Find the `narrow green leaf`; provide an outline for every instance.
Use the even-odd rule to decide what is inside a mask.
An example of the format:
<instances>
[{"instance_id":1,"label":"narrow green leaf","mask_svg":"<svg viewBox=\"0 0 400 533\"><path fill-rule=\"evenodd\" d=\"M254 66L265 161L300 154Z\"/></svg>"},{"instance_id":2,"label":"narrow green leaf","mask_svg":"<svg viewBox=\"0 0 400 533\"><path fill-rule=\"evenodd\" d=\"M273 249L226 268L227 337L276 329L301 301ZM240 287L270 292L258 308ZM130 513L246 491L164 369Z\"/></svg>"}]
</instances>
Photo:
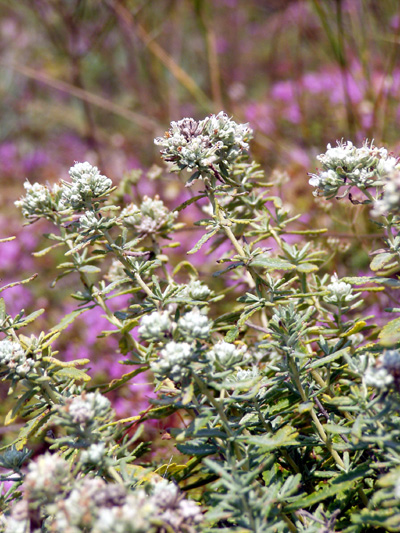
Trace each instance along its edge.
<instances>
[{"instance_id":1,"label":"narrow green leaf","mask_svg":"<svg viewBox=\"0 0 400 533\"><path fill-rule=\"evenodd\" d=\"M196 252L209 240L219 231L219 228L216 228L212 230L203 235L201 238L191 250L186 253L188 254L193 254Z\"/></svg>"},{"instance_id":2,"label":"narrow green leaf","mask_svg":"<svg viewBox=\"0 0 400 533\"><path fill-rule=\"evenodd\" d=\"M79 267L79 272L90 273L90 274L95 273L101 272L101 269L95 266L91 265L85 265L81 267Z\"/></svg>"},{"instance_id":3,"label":"narrow green leaf","mask_svg":"<svg viewBox=\"0 0 400 533\"><path fill-rule=\"evenodd\" d=\"M63 378L72 379L75 381L83 381L85 382L90 381L91 377L86 374L86 372L80 369L70 366L72 367L64 367L59 370L55 372L55 375L60 378Z\"/></svg>"},{"instance_id":4,"label":"narrow green leaf","mask_svg":"<svg viewBox=\"0 0 400 533\"><path fill-rule=\"evenodd\" d=\"M251 266L260 267L267 269L268 271L275 270L293 270L297 267L286 260L276 257L271 257L266 254L260 254L253 259L250 263Z\"/></svg>"},{"instance_id":5,"label":"narrow green leaf","mask_svg":"<svg viewBox=\"0 0 400 533\"><path fill-rule=\"evenodd\" d=\"M372 271L378 271L380 270L391 261L396 257L396 254L390 253L383 253L375 256L371 262L370 267Z\"/></svg>"},{"instance_id":6,"label":"narrow green leaf","mask_svg":"<svg viewBox=\"0 0 400 533\"><path fill-rule=\"evenodd\" d=\"M63 317L63 319L55 326L49 330L52 332L61 331L67 328L78 316L91 309L93 308L91 307L87 307L83 308L77 309L67 315Z\"/></svg>"}]
</instances>

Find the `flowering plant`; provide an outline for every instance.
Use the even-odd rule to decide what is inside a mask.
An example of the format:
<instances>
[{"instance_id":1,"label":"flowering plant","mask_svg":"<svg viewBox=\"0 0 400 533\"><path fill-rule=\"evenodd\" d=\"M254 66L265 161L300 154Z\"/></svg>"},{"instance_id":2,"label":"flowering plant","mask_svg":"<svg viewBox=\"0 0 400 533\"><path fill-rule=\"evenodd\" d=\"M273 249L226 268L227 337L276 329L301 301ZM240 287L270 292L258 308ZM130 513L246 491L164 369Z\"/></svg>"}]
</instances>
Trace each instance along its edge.
<instances>
[{"instance_id":1,"label":"flowering plant","mask_svg":"<svg viewBox=\"0 0 400 533\"><path fill-rule=\"evenodd\" d=\"M16 203L30 223L43 218L53 223L57 231L46 236L54 242L43 254L62 246L66 254L57 279L76 273L83 287L72 295L79 303L77 309L46 333L28 337L19 332L41 314L10 316L2 300L0 311L0 371L15 402L5 421L24 419L26 424L0 457L3 481L13 482L2 494L2 529L9 533L22 531L109 532L214 532L333 531L360 532L376 528L392 532L400 530L400 427L399 408L400 360L400 318L378 326L370 322L361 293L394 291L400 288L396 274L400 269L399 165L396 158L366 142L360 149L343 142L317 158L324 167L309 180L319 194L331 200L343 187L352 204L370 207L386 248L373 251L372 276L341 276L329 271L329 244L322 228L298 230L298 216L290 216L278 195L269 194L274 185L248 156L251 129L220 113L198 122L188 118L171 124L171 129L155 140L172 172L192 171L187 184L201 188L171 213L158 197L119 208L111 180L88 163L76 163L70 170L71 179L52 187L26 183L26 195ZM132 371L108 383L92 385L86 371L89 360L63 361L51 345L72 321L100 306L111 326L103 335L116 337ZM226 245L218 262L224 266L205 282L188 260L175 264L172 253L179 212L193 203L207 200L207 217L198 223L203 232L188 254ZM158 396L147 410L118 421L107 395L145 372L152 376ZM143 421L163 418L178 412L182 421L169 429L167 443L174 446L173 463L159 464L147 454L153 444L143 439ZM127 306L112 312L109 301L121 295L130 295ZM33 442L44 442L49 451L30 460Z\"/></svg>"}]
</instances>

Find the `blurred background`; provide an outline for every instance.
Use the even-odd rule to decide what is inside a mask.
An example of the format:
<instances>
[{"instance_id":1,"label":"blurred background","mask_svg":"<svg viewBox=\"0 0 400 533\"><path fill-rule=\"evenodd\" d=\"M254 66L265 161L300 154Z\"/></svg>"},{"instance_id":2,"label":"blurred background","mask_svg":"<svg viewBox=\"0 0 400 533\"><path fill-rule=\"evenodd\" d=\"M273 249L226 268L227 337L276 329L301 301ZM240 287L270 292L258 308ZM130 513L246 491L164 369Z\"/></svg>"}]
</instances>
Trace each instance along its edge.
<instances>
[{"instance_id":1,"label":"blurred background","mask_svg":"<svg viewBox=\"0 0 400 533\"><path fill-rule=\"evenodd\" d=\"M305 227L328 227L335 254L327 270L340 272L342 264L355 275L368 270L371 225L360 210L339 202L327 206L313 198L307 174L316 168L315 156L325 150L327 144L343 138L360 144L367 137L399 154L400 82L400 2L391 0L153 0L0 0L0 237L16 235L18 239L0 246L0 274L2 285L39 272L33 283L8 289L4 294L10 313L44 307L47 312L34 327L46 330L77 305L69 296L73 279L53 290L50 285L59 256L33 257L32 252L46 246L41 234L49 229L43 222L23 227L21 216L12 203L23 194L23 181L50 183L66 178L74 161L90 161L117 184L124 181L124 199L159 193L172 208L186 197L178 178L166 175L153 139L168 129L170 121L189 116L200 118L223 109L238 122L249 122L256 134L251 149L267 175L278 179L283 200L296 213L308 213L299 222ZM91 373L98 380L124 373L115 353L117 341L96 338L107 323L95 309L81 319L59 343L60 357L88 357L93 361ZM114 404L121 414L144 408L151 393L144 379L119 392ZM182 246L174 251L176 262L184 257L193 234L182 233ZM196 260L205 271L215 269L215 258ZM200 216L194 206L180 217L188 222ZM377 302L369 303L379 317ZM355 239L353 230L357 226L360 235Z\"/></svg>"}]
</instances>

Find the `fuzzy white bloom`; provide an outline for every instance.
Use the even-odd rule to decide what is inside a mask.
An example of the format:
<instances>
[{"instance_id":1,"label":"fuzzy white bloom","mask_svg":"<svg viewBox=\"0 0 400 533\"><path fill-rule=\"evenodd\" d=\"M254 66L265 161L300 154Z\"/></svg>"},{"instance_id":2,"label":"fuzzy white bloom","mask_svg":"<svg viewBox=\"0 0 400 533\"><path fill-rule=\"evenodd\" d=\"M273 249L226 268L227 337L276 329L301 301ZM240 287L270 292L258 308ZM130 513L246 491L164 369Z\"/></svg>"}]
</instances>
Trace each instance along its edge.
<instances>
[{"instance_id":1,"label":"fuzzy white bloom","mask_svg":"<svg viewBox=\"0 0 400 533\"><path fill-rule=\"evenodd\" d=\"M345 282L339 280L337 275L335 273L331 278L331 283L326 287L330 294L324 296L324 300L328 303L335 304L335 305L342 304L347 304L359 296L357 294L353 294L351 285Z\"/></svg>"},{"instance_id":2,"label":"fuzzy white bloom","mask_svg":"<svg viewBox=\"0 0 400 533\"><path fill-rule=\"evenodd\" d=\"M159 341L164 339L172 332L174 323L170 319L169 315L166 311L162 312L154 311L152 314L145 315L141 318L140 325L138 332L141 338L145 340L150 340Z\"/></svg>"},{"instance_id":3,"label":"fuzzy white bloom","mask_svg":"<svg viewBox=\"0 0 400 533\"><path fill-rule=\"evenodd\" d=\"M81 459L83 463L94 464L101 463L105 455L105 444L103 442L99 443L90 445L87 449L83 451L81 455Z\"/></svg>"},{"instance_id":4,"label":"fuzzy white bloom","mask_svg":"<svg viewBox=\"0 0 400 533\"><path fill-rule=\"evenodd\" d=\"M202 301L207 299L211 292L207 285L203 284L200 280L191 280L188 285L185 286L184 290L179 293L179 298L186 298L187 296L194 300L198 300Z\"/></svg>"},{"instance_id":5,"label":"fuzzy white bloom","mask_svg":"<svg viewBox=\"0 0 400 533\"><path fill-rule=\"evenodd\" d=\"M219 168L219 164L228 164L233 161L248 148L248 141L252 135L252 131L247 124L237 124L222 111L216 115L211 115L198 122L191 118L185 118L177 122L172 122L170 128L163 137L155 138L155 144L162 146L161 155L165 161L176 163L175 170L190 169L197 169L201 173L209 173Z\"/></svg>"},{"instance_id":6,"label":"fuzzy white bloom","mask_svg":"<svg viewBox=\"0 0 400 533\"><path fill-rule=\"evenodd\" d=\"M253 367L250 369L245 370L243 369L239 369L236 374L236 380L240 382L248 381L257 379L259 376L259 371L257 367Z\"/></svg>"},{"instance_id":7,"label":"fuzzy white bloom","mask_svg":"<svg viewBox=\"0 0 400 533\"><path fill-rule=\"evenodd\" d=\"M399 214L400 210L400 170L393 171L388 176L385 186L384 185L383 197L375 202L374 207L372 213L374 216L378 216L388 214L388 213Z\"/></svg>"},{"instance_id":8,"label":"fuzzy white bloom","mask_svg":"<svg viewBox=\"0 0 400 533\"><path fill-rule=\"evenodd\" d=\"M340 187L344 185L350 186L354 185L361 189L365 189L380 184L394 169L398 167L398 159L390 155L385 148L377 148L373 144L366 141L360 148L355 147L352 142L348 141L343 142L338 141L336 146L327 145L327 150L324 154L320 154L317 158L322 164L322 170L317 174L311 174L310 185L316 188L315 195L331 198L337 194Z\"/></svg>"},{"instance_id":9,"label":"fuzzy white bloom","mask_svg":"<svg viewBox=\"0 0 400 533\"><path fill-rule=\"evenodd\" d=\"M21 345L17 342L6 339L0 340L0 371L8 370L12 377L24 377L32 368L34 364L34 360L30 358L27 358L24 350Z\"/></svg>"},{"instance_id":10,"label":"fuzzy white bloom","mask_svg":"<svg viewBox=\"0 0 400 533\"><path fill-rule=\"evenodd\" d=\"M368 367L364 375L364 380L366 385L372 386L380 389L385 388L393 382L393 376L389 373L387 369L383 367L379 368L374 367L374 368Z\"/></svg>"},{"instance_id":11,"label":"fuzzy white bloom","mask_svg":"<svg viewBox=\"0 0 400 533\"><path fill-rule=\"evenodd\" d=\"M192 359L193 355L191 345L185 342L179 343L173 341L168 343L160 353L159 359L150 364L151 370L156 374L160 375L160 377L168 377L175 381L179 381L188 374L188 366Z\"/></svg>"},{"instance_id":12,"label":"fuzzy white bloom","mask_svg":"<svg viewBox=\"0 0 400 533\"><path fill-rule=\"evenodd\" d=\"M59 411L61 414L66 413L74 424L86 424L99 417L104 417L111 408L111 403L106 397L97 392L93 393L85 393L85 392L80 395L72 398L67 399L65 406L60 406Z\"/></svg>"},{"instance_id":13,"label":"fuzzy white bloom","mask_svg":"<svg viewBox=\"0 0 400 533\"><path fill-rule=\"evenodd\" d=\"M247 347L245 346L238 347L233 344L223 341L221 341L214 346L206 355L207 359L212 363L216 365L220 369L225 369L235 365L243 361L244 358L246 358Z\"/></svg>"},{"instance_id":14,"label":"fuzzy white bloom","mask_svg":"<svg viewBox=\"0 0 400 533\"><path fill-rule=\"evenodd\" d=\"M86 211L84 215L82 215L79 219L79 223L80 229L84 231L85 232L93 232L97 231L99 227L100 227L104 220L103 218L99 219L98 219L93 211Z\"/></svg>"},{"instance_id":15,"label":"fuzzy white bloom","mask_svg":"<svg viewBox=\"0 0 400 533\"><path fill-rule=\"evenodd\" d=\"M127 274L125 273L123 264L117 259L113 259L107 274L105 277L108 281L113 282L125 280L127 280Z\"/></svg>"},{"instance_id":16,"label":"fuzzy white bloom","mask_svg":"<svg viewBox=\"0 0 400 533\"><path fill-rule=\"evenodd\" d=\"M45 453L44 455L38 457L36 461L31 462L28 466L28 471L24 483L25 492L28 498L33 501L43 499L47 501L52 501L60 492L66 484L70 482L70 468L68 463L62 458L56 454Z\"/></svg>"},{"instance_id":17,"label":"fuzzy white bloom","mask_svg":"<svg viewBox=\"0 0 400 533\"><path fill-rule=\"evenodd\" d=\"M207 316L201 313L199 309L196 306L193 310L183 315L178 321L178 328L181 333L185 338L189 340L200 339L205 339L209 336L212 325L212 321L209 320Z\"/></svg>"},{"instance_id":18,"label":"fuzzy white bloom","mask_svg":"<svg viewBox=\"0 0 400 533\"><path fill-rule=\"evenodd\" d=\"M385 388L393 383L397 385L400 383L400 352L395 349L387 350L378 358L374 367L368 366L364 376L365 384L379 388Z\"/></svg>"},{"instance_id":19,"label":"fuzzy white bloom","mask_svg":"<svg viewBox=\"0 0 400 533\"><path fill-rule=\"evenodd\" d=\"M152 498L157 504L157 506L164 508L173 507L177 504L180 496L180 491L178 486L173 483L163 479L153 484L152 493Z\"/></svg>"},{"instance_id":20,"label":"fuzzy white bloom","mask_svg":"<svg viewBox=\"0 0 400 533\"><path fill-rule=\"evenodd\" d=\"M147 533L151 528L151 519L156 517L156 510L151 498L142 490L138 490L133 494L128 495L125 504L121 506L101 509L92 530L92 533Z\"/></svg>"},{"instance_id":21,"label":"fuzzy white bloom","mask_svg":"<svg viewBox=\"0 0 400 533\"><path fill-rule=\"evenodd\" d=\"M123 225L136 231L140 234L143 235L153 234L157 232L164 232L171 229L178 214L177 212L171 212L157 196L153 199L145 196L140 206L139 207L134 204L130 204L121 211L121 218Z\"/></svg>"},{"instance_id":22,"label":"fuzzy white bloom","mask_svg":"<svg viewBox=\"0 0 400 533\"><path fill-rule=\"evenodd\" d=\"M23 184L26 191L26 196L15 202L16 206L22 209L22 213L24 217L44 216L50 212L58 211L61 195L61 188L57 183L51 188L48 186L37 183L31 184L28 180Z\"/></svg>"},{"instance_id":23,"label":"fuzzy white bloom","mask_svg":"<svg viewBox=\"0 0 400 533\"><path fill-rule=\"evenodd\" d=\"M67 182L63 181L62 194L62 205L66 208L71 207L78 210L88 206L93 200L102 198L110 192L112 185L112 181L105 176L101 175L97 167L93 166L87 162L82 163L76 163L69 171L72 182Z\"/></svg>"}]
</instances>

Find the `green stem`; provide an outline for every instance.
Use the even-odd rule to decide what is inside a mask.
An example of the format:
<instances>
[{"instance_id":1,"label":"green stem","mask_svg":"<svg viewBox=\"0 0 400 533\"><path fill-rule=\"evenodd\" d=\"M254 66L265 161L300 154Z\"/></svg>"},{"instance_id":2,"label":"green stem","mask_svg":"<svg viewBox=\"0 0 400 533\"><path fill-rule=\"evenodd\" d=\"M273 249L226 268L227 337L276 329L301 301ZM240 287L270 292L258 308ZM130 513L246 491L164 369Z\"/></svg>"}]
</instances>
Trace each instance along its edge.
<instances>
[{"instance_id":1,"label":"green stem","mask_svg":"<svg viewBox=\"0 0 400 533\"><path fill-rule=\"evenodd\" d=\"M336 463L341 469L345 470L345 465L343 461L340 457L338 453L332 447L332 445L324 430L322 425L319 420L313 407L310 412L313 421L315 425L319 435L321 439L324 443L332 457ZM292 357L289 356L289 366L295 383L299 393L303 402L307 402L308 400L307 396L302 386L296 363L295 362Z\"/></svg>"}]
</instances>

